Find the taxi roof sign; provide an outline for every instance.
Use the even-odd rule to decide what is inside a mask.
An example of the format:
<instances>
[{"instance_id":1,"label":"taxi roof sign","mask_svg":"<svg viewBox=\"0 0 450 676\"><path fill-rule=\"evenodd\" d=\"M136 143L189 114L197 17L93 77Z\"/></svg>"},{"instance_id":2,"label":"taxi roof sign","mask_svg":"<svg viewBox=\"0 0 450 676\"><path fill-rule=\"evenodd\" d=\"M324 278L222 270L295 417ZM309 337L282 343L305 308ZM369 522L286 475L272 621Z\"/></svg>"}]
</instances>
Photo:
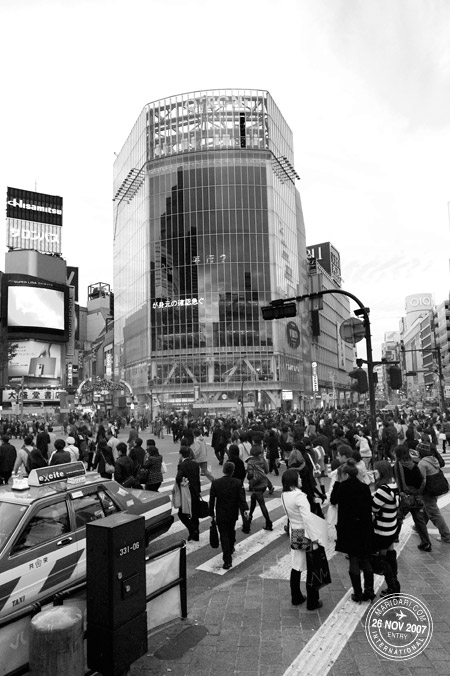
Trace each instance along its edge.
<instances>
[{"instance_id":1,"label":"taxi roof sign","mask_svg":"<svg viewBox=\"0 0 450 676\"><path fill-rule=\"evenodd\" d=\"M75 477L81 477L86 475L86 470L83 462L79 461L75 462L39 468L31 471L28 477L28 486L40 486L56 482L69 481Z\"/></svg>"}]
</instances>

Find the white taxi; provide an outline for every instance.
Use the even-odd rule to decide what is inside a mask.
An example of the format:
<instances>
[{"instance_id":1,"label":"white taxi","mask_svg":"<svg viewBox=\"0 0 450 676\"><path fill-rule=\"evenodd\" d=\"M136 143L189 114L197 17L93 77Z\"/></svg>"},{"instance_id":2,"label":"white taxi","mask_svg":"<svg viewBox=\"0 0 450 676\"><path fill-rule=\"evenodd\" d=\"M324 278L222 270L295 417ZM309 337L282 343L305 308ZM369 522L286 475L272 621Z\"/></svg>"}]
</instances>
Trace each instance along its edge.
<instances>
[{"instance_id":1,"label":"white taxi","mask_svg":"<svg viewBox=\"0 0 450 676\"><path fill-rule=\"evenodd\" d=\"M146 545L152 540L168 530L173 522L170 496L159 493L125 488L113 480L104 479L96 472L86 472L83 463L78 462L32 470L27 479L17 479L10 485L0 487L0 618L32 603L47 599L54 593L85 580L86 572L86 524L118 512L144 516Z\"/></svg>"}]
</instances>

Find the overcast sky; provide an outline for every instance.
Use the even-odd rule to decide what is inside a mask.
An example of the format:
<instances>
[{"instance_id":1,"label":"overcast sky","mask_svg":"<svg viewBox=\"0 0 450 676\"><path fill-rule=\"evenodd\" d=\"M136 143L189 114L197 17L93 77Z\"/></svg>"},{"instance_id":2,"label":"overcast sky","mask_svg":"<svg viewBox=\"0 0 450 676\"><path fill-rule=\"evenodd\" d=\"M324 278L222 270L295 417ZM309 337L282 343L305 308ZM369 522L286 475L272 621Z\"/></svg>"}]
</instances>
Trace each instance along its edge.
<instances>
[{"instance_id":1,"label":"overcast sky","mask_svg":"<svg viewBox=\"0 0 450 676\"><path fill-rule=\"evenodd\" d=\"M115 152L119 151L145 103L178 93L211 88L253 88L269 90L294 133L295 168L302 179L297 183L302 199L308 244L331 241L340 253L344 288L370 306L375 359L385 331L397 330L407 294L430 292L439 303L449 294L450 108L450 2L444 0L230 0L224 3L211 0L0 0L2 82L0 183L5 196L7 185L63 196L64 200L63 254L69 264L80 267L80 303L85 303L87 285L100 281L112 284L112 169ZM5 243L5 219L0 224L0 247Z\"/></svg>"}]
</instances>

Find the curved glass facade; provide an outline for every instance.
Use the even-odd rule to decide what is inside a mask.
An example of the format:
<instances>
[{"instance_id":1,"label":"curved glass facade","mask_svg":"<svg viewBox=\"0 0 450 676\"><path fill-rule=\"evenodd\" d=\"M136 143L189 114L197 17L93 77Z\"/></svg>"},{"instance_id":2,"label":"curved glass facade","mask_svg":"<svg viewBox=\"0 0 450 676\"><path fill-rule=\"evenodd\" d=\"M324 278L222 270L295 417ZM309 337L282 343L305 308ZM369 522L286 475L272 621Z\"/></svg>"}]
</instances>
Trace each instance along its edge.
<instances>
[{"instance_id":1,"label":"curved glass facade","mask_svg":"<svg viewBox=\"0 0 450 676\"><path fill-rule=\"evenodd\" d=\"M149 397L148 376L155 401L170 408L195 402L205 408L236 405L243 394L248 405L280 405L282 389L296 390L298 397L303 390L303 367L306 344L301 320L264 322L260 309L274 298L304 293L306 281L306 247L299 195L294 186L292 139L290 131L267 91L218 90L181 95L146 105L115 163L114 266L115 316L115 374L129 382L142 401Z\"/></svg>"}]
</instances>

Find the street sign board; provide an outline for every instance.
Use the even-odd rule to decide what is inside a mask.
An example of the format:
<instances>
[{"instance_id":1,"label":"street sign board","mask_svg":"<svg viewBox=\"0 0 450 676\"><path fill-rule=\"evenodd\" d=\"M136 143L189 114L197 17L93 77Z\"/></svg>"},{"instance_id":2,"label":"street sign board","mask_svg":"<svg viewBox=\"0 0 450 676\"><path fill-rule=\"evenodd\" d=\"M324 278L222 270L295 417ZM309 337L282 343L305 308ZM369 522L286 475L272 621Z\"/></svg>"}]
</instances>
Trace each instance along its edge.
<instances>
[{"instance_id":1,"label":"street sign board","mask_svg":"<svg viewBox=\"0 0 450 676\"><path fill-rule=\"evenodd\" d=\"M340 335L343 340L348 343L354 344L362 340L365 336L365 331L364 322L354 317L350 317L342 322L339 329Z\"/></svg>"}]
</instances>

